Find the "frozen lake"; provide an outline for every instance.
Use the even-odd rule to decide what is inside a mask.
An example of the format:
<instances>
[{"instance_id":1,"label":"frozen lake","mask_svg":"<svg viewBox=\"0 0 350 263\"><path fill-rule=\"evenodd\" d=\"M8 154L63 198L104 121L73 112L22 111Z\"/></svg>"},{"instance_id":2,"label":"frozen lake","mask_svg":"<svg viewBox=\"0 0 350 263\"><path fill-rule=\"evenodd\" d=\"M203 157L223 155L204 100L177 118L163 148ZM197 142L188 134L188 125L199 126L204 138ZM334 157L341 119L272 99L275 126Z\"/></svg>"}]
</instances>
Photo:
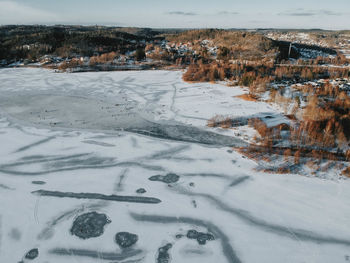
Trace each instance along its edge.
<instances>
[{"instance_id":1,"label":"frozen lake","mask_svg":"<svg viewBox=\"0 0 350 263\"><path fill-rule=\"evenodd\" d=\"M275 116L280 114L267 103L244 101L235 97L244 93L244 89L209 83L191 84L181 81L182 72L170 71L143 71L60 74L42 69L1 69L0 77L0 262L126 262L192 262L277 262L325 262L350 262L350 184L348 180L326 180L295 175L274 175L255 171L257 164L232 150L232 146L246 146L246 141L230 132L206 127L207 120L216 115L242 116L268 113Z\"/></svg>"}]
</instances>

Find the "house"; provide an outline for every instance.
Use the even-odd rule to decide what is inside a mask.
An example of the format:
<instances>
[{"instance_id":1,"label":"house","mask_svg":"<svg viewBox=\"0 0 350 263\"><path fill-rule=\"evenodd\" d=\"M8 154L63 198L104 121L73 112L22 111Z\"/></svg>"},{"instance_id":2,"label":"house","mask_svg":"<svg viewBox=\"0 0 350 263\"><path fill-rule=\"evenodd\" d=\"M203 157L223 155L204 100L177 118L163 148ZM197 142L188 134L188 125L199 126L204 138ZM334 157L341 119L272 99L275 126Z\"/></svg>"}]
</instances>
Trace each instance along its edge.
<instances>
[{"instance_id":1,"label":"house","mask_svg":"<svg viewBox=\"0 0 350 263\"><path fill-rule=\"evenodd\" d=\"M90 58L86 56L84 57L80 57L80 61L83 63L88 63L90 60Z\"/></svg>"}]
</instances>

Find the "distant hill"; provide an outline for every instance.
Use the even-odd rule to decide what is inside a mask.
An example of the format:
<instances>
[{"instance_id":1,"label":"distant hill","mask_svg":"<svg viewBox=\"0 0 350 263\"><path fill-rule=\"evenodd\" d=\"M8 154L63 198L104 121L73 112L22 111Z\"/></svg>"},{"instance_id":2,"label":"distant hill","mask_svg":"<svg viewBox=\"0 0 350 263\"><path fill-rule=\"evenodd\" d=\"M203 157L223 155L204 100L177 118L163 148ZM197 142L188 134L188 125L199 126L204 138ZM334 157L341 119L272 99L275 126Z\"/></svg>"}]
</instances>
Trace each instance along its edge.
<instances>
[{"instance_id":1,"label":"distant hill","mask_svg":"<svg viewBox=\"0 0 350 263\"><path fill-rule=\"evenodd\" d=\"M90 26L39 26L25 26L9 25L0 27L0 59L23 59L25 58L34 59L47 54L53 54L59 56L66 57L73 54L77 54L83 56L91 56L97 53L107 53L112 51L117 52L124 53L130 50L135 50L139 45L144 45L144 41L153 38L160 33L151 29L143 28L128 28L112 27Z\"/></svg>"}]
</instances>

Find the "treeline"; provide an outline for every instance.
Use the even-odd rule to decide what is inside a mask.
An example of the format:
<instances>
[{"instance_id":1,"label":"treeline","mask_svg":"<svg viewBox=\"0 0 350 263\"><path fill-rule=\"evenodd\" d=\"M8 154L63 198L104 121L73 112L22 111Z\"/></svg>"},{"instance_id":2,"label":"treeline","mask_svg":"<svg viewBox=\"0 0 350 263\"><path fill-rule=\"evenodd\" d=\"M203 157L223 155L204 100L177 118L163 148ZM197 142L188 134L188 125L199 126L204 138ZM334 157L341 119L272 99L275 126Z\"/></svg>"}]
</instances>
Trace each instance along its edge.
<instances>
[{"instance_id":1,"label":"treeline","mask_svg":"<svg viewBox=\"0 0 350 263\"><path fill-rule=\"evenodd\" d=\"M224 62L203 63L202 61L198 61L198 62L191 64L183 75L183 79L186 81L196 81L200 82L213 81L221 81L226 80L235 81L239 85L247 86L253 89L260 83L265 80L274 81L287 81L300 82L311 81L317 79L327 79L346 78L350 76L349 68L335 67L316 67L309 65L302 66L296 65L276 65L268 61L250 62L238 62L234 63Z\"/></svg>"},{"instance_id":2,"label":"treeline","mask_svg":"<svg viewBox=\"0 0 350 263\"><path fill-rule=\"evenodd\" d=\"M303 111L302 120L293 130L291 136L292 141L299 143L301 145L314 145L327 148L335 148L343 150L349 148L348 142L350 141L350 98L346 91L345 91L326 83L320 87L310 87L308 92L307 105Z\"/></svg>"},{"instance_id":3,"label":"treeline","mask_svg":"<svg viewBox=\"0 0 350 263\"><path fill-rule=\"evenodd\" d=\"M26 59L35 60L44 55L56 55L61 57L82 56L92 56L98 54L113 52L118 52L123 54L128 51L136 50L140 46L144 46L146 40L151 39L155 36L156 32L150 31L144 32L136 31L137 35L126 32L131 30L121 30L117 28L101 27L50 26L4 26L0 28L0 59L15 60Z\"/></svg>"},{"instance_id":4,"label":"treeline","mask_svg":"<svg viewBox=\"0 0 350 263\"><path fill-rule=\"evenodd\" d=\"M83 67L87 66L87 61L89 67L93 67L99 65L103 65L107 67L109 65L119 65L124 64L128 61L119 61L116 59L120 58L121 53L115 52L108 52L110 53L106 53L99 55L95 55L91 57L90 57L88 61L83 60L85 59L80 59L74 58L68 61L62 61L57 68L64 71L70 68ZM145 59L146 55L145 54L144 48L140 47L138 47L134 53L134 54L129 57L131 57L137 61L141 61L141 60Z\"/></svg>"}]
</instances>

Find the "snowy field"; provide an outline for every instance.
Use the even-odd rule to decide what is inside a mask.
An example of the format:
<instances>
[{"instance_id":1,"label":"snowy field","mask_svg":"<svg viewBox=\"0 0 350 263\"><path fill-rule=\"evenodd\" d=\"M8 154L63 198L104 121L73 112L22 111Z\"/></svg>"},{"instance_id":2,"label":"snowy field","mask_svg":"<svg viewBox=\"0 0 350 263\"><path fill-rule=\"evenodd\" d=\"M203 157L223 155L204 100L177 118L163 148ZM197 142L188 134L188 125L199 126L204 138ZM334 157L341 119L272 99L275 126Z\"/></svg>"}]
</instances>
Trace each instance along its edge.
<instances>
[{"instance_id":1,"label":"snowy field","mask_svg":"<svg viewBox=\"0 0 350 263\"><path fill-rule=\"evenodd\" d=\"M232 133L206 127L207 120L216 115L245 116L263 114L280 115L270 105L260 102L248 102L235 97L244 93L243 89L214 84L188 84L181 80L182 72L166 71L114 72L63 74L41 69L1 69L0 77L0 262L39 262L46 263L87 262L105 262L210 263L214 262L325 263L350 262L350 182L346 180L325 180L295 175L273 175L255 171L257 164L232 150L231 146L244 146L246 142Z\"/></svg>"}]
</instances>

